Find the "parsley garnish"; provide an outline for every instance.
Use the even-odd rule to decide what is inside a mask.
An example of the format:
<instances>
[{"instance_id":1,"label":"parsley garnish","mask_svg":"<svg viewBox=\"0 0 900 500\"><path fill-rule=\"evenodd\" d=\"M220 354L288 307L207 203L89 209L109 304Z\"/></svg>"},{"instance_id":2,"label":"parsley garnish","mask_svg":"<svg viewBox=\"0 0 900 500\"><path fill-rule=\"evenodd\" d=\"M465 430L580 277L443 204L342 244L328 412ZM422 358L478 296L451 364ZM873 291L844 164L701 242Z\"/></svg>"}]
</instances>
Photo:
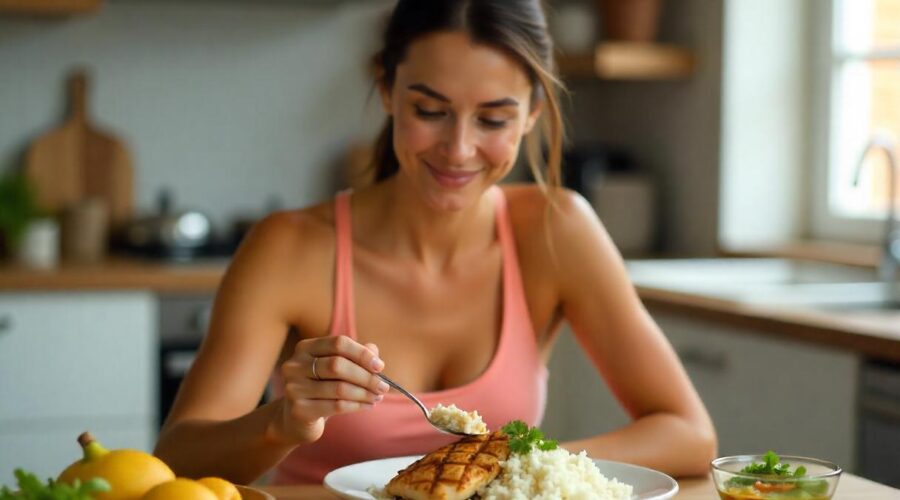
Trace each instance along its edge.
<instances>
[{"instance_id":1,"label":"parsley garnish","mask_svg":"<svg viewBox=\"0 0 900 500\"><path fill-rule=\"evenodd\" d=\"M0 488L0 500L92 500L94 492L110 492L110 484L102 478L95 478L83 483L76 479L72 485L61 483L49 478L46 484L35 475L17 468L14 472L17 479L19 492L14 492L4 486Z\"/></svg>"},{"instance_id":2,"label":"parsley garnish","mask_svg":"<svg viewBox=\"0 0 900 500\"><path fill-rule=\"evenodd\" d=\"M558 445L557 440L550 440L545 438L541 430L536 427L529 428L527 424L519 420L515 420L503 426L501 430L509 437L509 447L512 452L520 454L526 454L531 452L535 448L545 451L556 449Z\"/></svg>"},{"instance_id":3,"label":"parsley garnish","mask_svg":"<svg viewBox=\"0 0 900 500\"><path fill-rule=\"evenodd\" d=\"M770 449L763 457L763 463L752 463L741 469L740 473L759 475L760 479L741 477L730 478L727 484L733 487L755 487L759 483L765 484L767 480L777 482L785 480L796 487L796 494L805 494L809 495L824 494L828 487L827 481L821 480L799 480L807 474L805 466L799 466L792 472L789 464L780 462L780 457Z\"/></svg>"},{"instance_id":4,"label":"parsley garnish","mask_svg":"<svg viewBox=\"0 0 900 500\"><path fill-rule=\"evenodd\" d=\"M743 473L780 476L799 477L806 475L806 468L799 465L793 473L790 470L790 465L785 463L780 463L780 458L777 454L770 450L763 457L764 463L752 463L744 467L741 471Z\"/></svg>"}]
</instances>

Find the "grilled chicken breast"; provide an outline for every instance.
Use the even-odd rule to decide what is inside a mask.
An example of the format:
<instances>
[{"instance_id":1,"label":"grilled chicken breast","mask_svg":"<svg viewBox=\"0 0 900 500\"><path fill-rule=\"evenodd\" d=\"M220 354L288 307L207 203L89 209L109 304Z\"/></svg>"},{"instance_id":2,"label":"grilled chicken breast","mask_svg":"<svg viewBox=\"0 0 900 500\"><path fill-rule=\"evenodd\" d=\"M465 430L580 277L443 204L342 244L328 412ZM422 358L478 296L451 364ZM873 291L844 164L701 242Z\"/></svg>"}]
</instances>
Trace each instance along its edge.
<instances>
[{"instance_id":1,"label":"grilled chicken breast","mask_svg":"<svg viewBox=\"0 0 900 500\"><path fill-rule=\"evenodd\" d=\"M387 494L410 500L463 500L472 497L478 489L490 482L498 475L501 469L499 462L508 458L509 452L508 437L499 430L490 434L465 437L456 442L433 451L398 473L388 484L385 489Z\"/></svg>"}]
</instances>

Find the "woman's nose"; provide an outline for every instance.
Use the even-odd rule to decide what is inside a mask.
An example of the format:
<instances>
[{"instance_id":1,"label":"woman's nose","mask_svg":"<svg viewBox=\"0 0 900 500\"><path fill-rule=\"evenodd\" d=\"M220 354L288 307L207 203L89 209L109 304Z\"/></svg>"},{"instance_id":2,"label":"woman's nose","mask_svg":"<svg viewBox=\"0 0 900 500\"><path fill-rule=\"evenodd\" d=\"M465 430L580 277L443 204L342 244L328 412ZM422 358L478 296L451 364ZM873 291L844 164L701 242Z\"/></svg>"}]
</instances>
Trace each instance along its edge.
<instances>
[{"instance_id":1,"label":"woman's nose","mask_svg":"<svg viewBox=\"0 0 900 500\"><path fill-rule=\"evenodd\" d=\"M456 120L447 132L444 142L444 153L450 165L461 166L468 162L475 154L476 150L474 132L473 127L469 126L462 120Z\"/></svg>"}]
</instances>

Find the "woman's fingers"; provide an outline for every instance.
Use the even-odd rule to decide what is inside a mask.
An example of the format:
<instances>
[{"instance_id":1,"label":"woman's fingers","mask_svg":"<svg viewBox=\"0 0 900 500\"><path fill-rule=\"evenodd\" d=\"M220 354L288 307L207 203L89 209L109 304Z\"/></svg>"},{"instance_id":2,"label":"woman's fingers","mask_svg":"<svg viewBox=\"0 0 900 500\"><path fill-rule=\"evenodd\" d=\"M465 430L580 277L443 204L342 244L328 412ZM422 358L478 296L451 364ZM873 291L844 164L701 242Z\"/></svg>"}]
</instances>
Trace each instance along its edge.
<instances>
[{"instance_id":1,"label":"woman's fingers","mask_svg":"<svg viewBox=\"0 0 900 500\"><path fill-rule=\"evenodd\" d=\"M314 357L337 356L345 357L371 373L376 373L380 371L384 368L384 364L377 354L365 346L346 336L340 335L304 340L299 344L308 343L304 350L308 354Z\"/></svg>"},{"instance_id":2,"label":"woman's fingers","mask_svg":"<svg viewBox=\"0 0 900 500\"><path fill-rule=\"evenodd\" d=\"M331 416L369 409L374 406L370 403L364 403L355 401L341 400L298 399L292 403L291 412L293 418L300 420L309 420L321 418L327 418Z\"/></svg>"},{"instance_id":3,"label":"woman's fingers","mask_svg":"<svg viewBox=\"0 0 900 500\"><path fill-rule=\"evenodd\" d=\"M367 348L374 353L374 354L377 358L379 355L379 350L376 344L372 343L366 343L365 346Z\"/></svg>"},{"instance_id":4,"label":"woman's fingers","mask_svg":"<svg viewBox=\"0 0 900 500\"><path fill-rule=\"evenodd\" d=\"M336 400L341 400L352 401L362 403L375 403L382 400L383 396L351 383L339 381L323 381L323 382L307 384L290 384L287 389L295 399Z\"/></svg>"}]
</instances>

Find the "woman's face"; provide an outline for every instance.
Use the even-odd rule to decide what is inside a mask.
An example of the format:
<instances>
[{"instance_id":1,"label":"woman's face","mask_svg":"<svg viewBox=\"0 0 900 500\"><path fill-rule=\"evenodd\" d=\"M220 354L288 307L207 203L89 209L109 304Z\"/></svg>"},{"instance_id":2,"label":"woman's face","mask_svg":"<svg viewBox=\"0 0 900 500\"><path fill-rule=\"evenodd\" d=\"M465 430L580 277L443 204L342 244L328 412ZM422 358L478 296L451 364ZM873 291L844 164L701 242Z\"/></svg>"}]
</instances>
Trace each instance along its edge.
<instances>
[{"instance_id":1,"label":"woman's face","mask_svg":"<svg viewBox=\"0 0 900 500\"><path fill-rule=\"evenodd\" d=\"M505 176L513 167L523 135L531 130L539 114L538 106L530 106L531 85L522 66L508 54L489 46L474 44L466 33L442 32L426 36L410 44L404 61L398 65L393 88L381 90L385 108L394 118L394 148L399 161L402 180L420 191L426 202L435 209L454 211L472 206L485 190Z\"/></svg>"}]
</instances>

